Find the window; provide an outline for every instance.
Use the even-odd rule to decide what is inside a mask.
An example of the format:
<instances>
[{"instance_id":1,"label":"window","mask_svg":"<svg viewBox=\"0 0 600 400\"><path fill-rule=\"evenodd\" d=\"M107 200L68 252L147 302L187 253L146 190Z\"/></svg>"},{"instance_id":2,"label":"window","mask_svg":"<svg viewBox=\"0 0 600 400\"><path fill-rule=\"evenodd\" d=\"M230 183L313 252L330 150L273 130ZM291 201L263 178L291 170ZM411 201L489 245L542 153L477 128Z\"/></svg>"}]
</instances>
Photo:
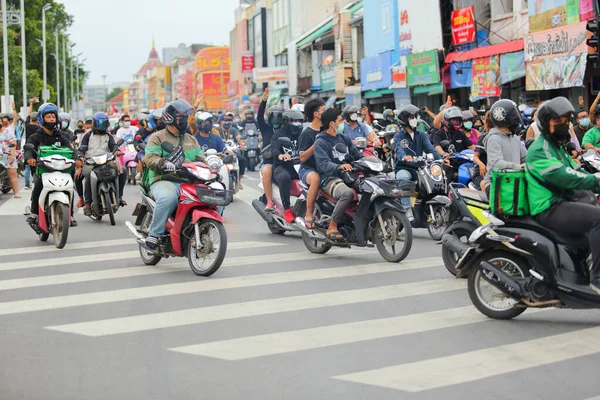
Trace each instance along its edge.
<instances>
[{"instance_id":1,"label":"window","mask_svg":"<svg viewBox=\"0 0 600 400\"><path fill-rule=\"evenodd\" d=\"M513 13L513 0L492 0L491 7L492 14L492 18L504 15Z\"/></svg>"}]
</instances>

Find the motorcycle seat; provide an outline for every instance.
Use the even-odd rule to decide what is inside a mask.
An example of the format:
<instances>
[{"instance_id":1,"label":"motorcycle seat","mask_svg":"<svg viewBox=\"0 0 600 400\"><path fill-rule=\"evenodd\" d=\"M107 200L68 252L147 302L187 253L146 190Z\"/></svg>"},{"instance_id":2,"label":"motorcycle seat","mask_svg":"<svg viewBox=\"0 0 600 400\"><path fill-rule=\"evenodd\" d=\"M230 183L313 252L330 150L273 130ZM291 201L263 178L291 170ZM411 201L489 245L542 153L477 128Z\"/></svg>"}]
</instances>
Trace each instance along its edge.
<instances>
[{"instance_id":1,"label":"motorcycle seat","mask_svg":"<svg viewBox=\"0 0 600 400\"><path fill-rule=\"evenodd\" d=\"M458 189L458 193L464 198L476 201L485 203L489 203L489 199L488 199L485 193L486 192L469 189L461 188L462 189Z\"/></svg>"},{"instance_id":2,"label":"motorcycle seat","mask_svg":"<svg viewBox=\"0 0 600 400\"><path fill-rule=\"evenodd\" d=\"M533 230L547 237L557 243L583 248L589 247L589 241L586 233L578 234L565 233L551 230L540 224L532 217L520 217L518 218L512 218L508 219L506 225L513 227L522 227Z\"/></svg>"}]
</instances>

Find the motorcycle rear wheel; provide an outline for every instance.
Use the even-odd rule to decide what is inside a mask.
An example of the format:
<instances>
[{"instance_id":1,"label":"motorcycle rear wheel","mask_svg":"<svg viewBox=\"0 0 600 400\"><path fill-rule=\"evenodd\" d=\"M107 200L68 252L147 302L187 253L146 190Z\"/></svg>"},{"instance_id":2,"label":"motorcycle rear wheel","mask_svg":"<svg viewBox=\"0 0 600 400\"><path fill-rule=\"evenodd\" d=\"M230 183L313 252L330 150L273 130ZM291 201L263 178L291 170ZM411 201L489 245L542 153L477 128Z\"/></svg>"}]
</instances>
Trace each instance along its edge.
<instances>
[{"instance_id":1,"label":"motorcycle rear wheel","mask_svg":"<svg viewBox=\"0 0 600 400\"><path fill-rule=\"evenodd\" d=\"M52 206L51 211L52 229L52 233L54 241L56 248L61 249L65 247L68 237L69 229L70 225L69 216L69 208L66 204L55 202Z\"/></svg>"},{"instance_id":2,"label":"motorcycle rear wheel","mask_svg":"<svg viewBox=\"0 0 600 400\"><path fill-rule=\"evenodd\" d=\"M129 167L129 179L128 179L131 184L135 186L137 182L136 179L137 169L133 167Z\"/></svg>"},{"instance_id":3,"label":"motorcycle rear wheel","mask_svg":"<svg viewBox=\"0 0 600 400\"><path fill-rule=\"evenodd\" d=\"M192 230L187 246L187 254L189 266L194 273L199 276L210 276L216 272L220 267L225 257L227 249L227 235L224 226L218 221L207 219L201 219L196 223L200 232L200 237L201 243L199 249L196 243L196 239L194 230ZM203 265L206 260L210 261L207 266Z\"/></svg>"},{"instance_id":4,"label":"motorcycle rear wheel","mask_svg":"<svg viewBox=\"0 0 600 400\"><path fill-rule=\"evenodd\" d=\"M459 222L450 226L444 233L450 233L458 237L458 239L467 244L468 239L471 234L476 228L475 226L469 223L465 222ZM458 275L458 270L456 269L456 265L459 259L458 255L451 249L449 247L442 244L442 259L447 270L454 276Z\"/></svg>"},{"instance_id":5,"label":"motorcycle rear wheel","mask_svg":"<svg viewBox=\"0 0 600 400\"><path fill-rule=\"evenodd\" d=\"M256 159L253 157L252 157L248 159L248 170L252 172L254 172L256 167Z\"/></svg>"},{"instance_id":6,"label":"motorcycle rear wheel","mask_svg":"<svg viewBox=\"0 0 600 400\"><path fill-rule=\"evenodd\" d=\"M380 254L386 261L396 263L400 262L408 256L412 246L412 228L409 220L405 213L388 209L382 212L381 215L384 225L385 237L383 235L382 228L378 218L375 226L372 240L375 244ZM404 237L402 249L398 252L396 248L396 244L403 233ZM390 246L392 251L390 253L385 246Z\"/></svg>"},{"instance_id":7,"label":"motorcycle rear wheel","mask_svg":"<svg viewBox=\"0 0 600 400\"><path fill-rule=\"evenodd\" d=\"M468 290L469 296L473 304L481 313L490 318L495 319L512 319L523 313L527 307L521 304L516 300L512 298L493 286L483 278L482 269L478 266L482 261L486 261L492 264L510 276L523 277L529 276L528 268L526 262L514 254L502 251L491 251L480 256L475 262L475 266L470 272L468 279ZM485 299L483 292L484 286L491 294L491 299ZM492 304L493 301L502 302L498 305Z\"/></svg>"},{"instance_id":8,"label":"motorcycle rear wheel","mask_svg":"<svg viewBox=\"0 0 600 400\"><path fill-rule=\"evenodd\" d=\"M108 213L111 225L113 226L115 225L115 221L113 208L111 199L110 192L104 192L104 199L107 212Z\"/></svg>"}]
</instances>

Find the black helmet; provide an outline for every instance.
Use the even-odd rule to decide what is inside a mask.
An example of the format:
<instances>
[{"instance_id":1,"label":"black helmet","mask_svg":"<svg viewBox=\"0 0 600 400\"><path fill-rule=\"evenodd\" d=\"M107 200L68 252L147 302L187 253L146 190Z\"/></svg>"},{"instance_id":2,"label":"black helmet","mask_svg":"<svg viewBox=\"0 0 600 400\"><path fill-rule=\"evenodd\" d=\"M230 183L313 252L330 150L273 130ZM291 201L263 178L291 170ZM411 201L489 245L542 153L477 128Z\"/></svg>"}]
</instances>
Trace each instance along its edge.
<instances>
[{"instance_id":1,"label":"black helmet","mask_svg":"<svg viewBox=\"0 0 600 400\"><path fill-rule=\"evenodd\" d=\"M460 129L462 125L463 117L462 112L459 107L453 106L445 110L443 116L443 122L442 120L443 125L448 131L452 132ZM452 123L451 120L461 120L457 123Z\"/></svg>"},{"instance_id":2,"label":"black helmet","mask_svg":"<svg viewBox=\"0 0 600 400\"><path fill-rule=\"evenodd\" d=\"M517 105L514 101L507 99L501 99L493 104L490 109L490 118L493 126L498 127L502 127L510 129L510 131L514 133L518 126L522 124L521 115Z\"/></svg>"},{"instance_id":3,"label":"black helmet","mask_svg":"<svg viewBox=\"0 0 600 400\"><path fill-rule=\"evenodd\" d=\"M282 126L295 134L301 133L302 129L302 123L304 120L304 116L301 112L294 110L288 110L283 113L282 118Z\"/></svg>"},{"instance_id":4,"label":"black helmet","mask_svg":"<svg viewBox=\"0 0 600 400\"><path fill-rule=\"evenodd\" d=\"M346 106L348 107L344 108L342 115L343 117L346 121L350 121L351 119L351 115L360 112L360 108L356 106Z\"/></svg>"},{"instance_id":5,"label":"black helmet","mask_svg":"<svg viewBox=\"0 0 600 400\"><path fill-rule=\"evenodd\" d=\"M273 106L269 108L268 112L267 121L270 126L274 129L279 129L282 125L282 118L283 114L285 111L283 107L279 106Z\"/></svg>"},{"instance_id":6,"label":"black helmet","mask_svg":"<svg viewBox=\"0 0 600 400\"><path fill-rule=\"evenodd\" d=\"M395 116L393 110L389 109L387 109L383 111L383 119L386 120L390 122L394 122L394 118Z\"/></svg>"},{"instance_id":7,"label":"black helmet","mask_svg":"<svg viewBox=\"0 0 600 400\"><path fill-rule=\"evenodd\" d=\"M188 117L194 115L194 108L185 99L179 99L175 101L167 104L164 109L162 114L162 118L166 125L170 125L175 127L180 133L184 133L188 126Z\"/></svg>"},{"instance_id":8,"label":"black helmet","mask_svg":"<svg viewBox=\"0 0 600 400\"><path fill-rule=\"evenodd\" d=\"M570 101L564 97L557 97L545 102L538 108L536 115L536 122L541 130L542 134L550 134L550 120L562 117L566 117L571 121L575 115L575 111Z\"/></svg>"},{"instance_id":9,"label":"black helmet","mask_svg":"<svg viewBox=\"0 0 600 400\"><path fill-rule=\"evenodd\" d=\"M400 112L398 119L401 126L406 127L410 126L409 125L409 119L410 117L415 118L417 118L420 112L419 108L411 104L409 104L401 109ZM385 111L384 113L384 118L385 116Z\"/></svg>"}]
</instances>

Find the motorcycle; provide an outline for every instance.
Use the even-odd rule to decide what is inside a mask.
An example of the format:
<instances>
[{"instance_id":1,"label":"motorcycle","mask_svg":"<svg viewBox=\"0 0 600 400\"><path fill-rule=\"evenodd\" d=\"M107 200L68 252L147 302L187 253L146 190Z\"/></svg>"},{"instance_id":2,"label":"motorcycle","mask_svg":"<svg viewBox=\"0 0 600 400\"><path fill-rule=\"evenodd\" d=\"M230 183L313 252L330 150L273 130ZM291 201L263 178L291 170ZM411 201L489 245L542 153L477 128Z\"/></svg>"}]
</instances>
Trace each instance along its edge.
<instances>
[{"instance_id":1,"label":"motorcycle","mask_svg":"<svg viewBox=\"0 0 600 400\"><path fill-rule=\"evenodd\" d=\"M244 132L245 132L246 157L248 161L248 170L254 172L256 167L260 162L259 153L260 155L260 145L258 136L258 130L255 124L250 123L246 124Z\"/></svg>"},{"instance_id":2,"label":"motorcycle","mask_svg":"<svg viewBox=\"0 0 600 400\"><path fill-rule=\"evenodd\" d=\"M339 231L345 238L341 241L331 241L326 235L334 208L337 201L322 190L320 190L314 206L313 220L315 225L314 229L307 229L302 217L296 218L296 224L300 226L304 244L311 253L324 254L334 246L348 248L352 246L363 247L377 247L379 253L387 262L400 262L408 255L412 246L412 228L399 199L414 194L415 183L403 184L403 185L383 174L384 166L383 162L374 156L350 162L354 171L346 173L345 182L355 190L355 200L346 211L344 220L338 224ZM347 154L348 148L342 144L337 144L334 149L341 154ZM402 247L398 249L398 243L402 243Z\"/></svg>"},{"instance_id":3,"label":"motorcycle","mask_svg":"<svg viewBox=\"0 0 600 400\"><path fill-rule=\"evenodd\" d=\"M17 167L18 174L19 176L24 177L25 165L24 158L23 160L24 154L22 150L16 150L16 157L18 164L18 169Z\"/></svg>"},{"instance_id":4,"label":"motorcycle","mask_svg":"<svg viewBox=\"0 0 600 400\"><path fill-rule=\"evenodd\" d=\"M218 207L224 207L231 203L233 196L232 192L226 188L217 170L202 162L186 162L174 172L181 180L179 203L175 213L167 221L165 234L159 241L158 249L154 250L147 248L145 243L152 220L155 202L150 193L142 188L142 202L137 204L133 214L136 218L135 224L127 221L126 225L138 243L141 260L147 265L155 265L164 257L187 257L190 268L197 276L209 276L215 273L220 267L225 257L227 248L227 236L222 217L218 213ZM173 153L174 147L171 143L165 142L160 146L168 153ZM210 163L216 167L214 158Z\"/></svg>"},{"instance_id":5,"label":"motorcycle","mask_svg":"<svg viewBox=\"0 0 600 400\"><path fill-rule=\"evenodd\" d=\"M582 309L600 308L600 296L589 287L591 256L588 240L586 234L574 235L552 231L540 225L531 217L514 218L503 221L490 214L486 214L491 222L478 228L470 235L469 244L460 244L454 250L464 253L456 267L459 271L457 277L468 277L468 293L473 304L480 312L490 318L499 319L513 319L530 307L538 308L551 307Z\"/></svg>"},{"instance_id":6,"label":"motorcycle","mask_svg":"<svg viewBox=\"0 0 600 400\"><path fill-rule=\"evenodd\" d=\"M74 185L72 174L75 165L72 149L55 146L40 146L37 153L38 157L36 162L37 168L36 172L42 181L42 190L39 197L38 218L36 223L29 223L30 226L43 242L47 241L51 232L53 237L56 248L61 249L66 245L71 221L71 209L74 193ZM35 147L31 144L25 144L24 150L35 152ZM31 211L29 205L25 211L29 215Z\"/></svg>"},{"instance_id":7,"label":"motorcycle","mask_svg":"<svg viewBox=\"0 0 600 400\"><path fill-rule=\"evenodd\" d=\"M252 206L266 223L272 234L282 234L293 231L303 231L296 221L289 223L286 222L284 216L284 210L280 196L279 190L273 190L273 197L272 199L276 206L274 211L270 213L264 210L267 203L266 197L264 194L258 199L252 200ZM290 199L291 209L294 215L303 217L306 213L305 193L309 188L297 179L290 182ZM290 139L286 137L281 137L277 140L285 147L292 148L293 146ZM293 163L297 173L299 171L300 163L298 156L286 162ZM259 188L264 189L262 174ZM272 186L278 186L274 181Z\"/></svg>"},{"instance_id":8,"label":"motorcycle","mask_svg":"<svg viewBox=\"0 0 600 400\"><path fill-rule=\"evenodd\" d=\"M205 153L206 158L205 163L213 170L217 171L220 177L220 181L224 187L224 189L228 191L230 190L229 183L229 172L226 165L234 160L234 156L229 154L218 153L215 149L208 149ZM218 209L218 213L222 216L224 211L224 207L219 205Z\"/></svg>"},{"instance_id":9,"label":"motorcycle","mask_svg":"<svg viewBox=\"0 0 600 400\"><path fill-rule=\"evenodd\" d=\"M136 185L137 163L136 159L137 155L137 151L135 147L133 139L129 139L126 143L119 148L122 154L119 158L120 166L127 169L128 177L127 182L133 184L131 185Z\"/></svg>"},{"instance_id":10,"label":"motorcycle","mask_svg":"<svg viewBox=\"0 0 600 400\"><path fill-rule=\"evenodd\" d=\"M0 165L0 191L3 195L4 194L8 193L11 189L10 181L7 170L6 169L1 163ZM7 156L6 157L10 155L10 152L5 152L0 154L3 157ZM12 143L7 146L10 148L14 148L17 146L16 145Z\"/></svg>"},{"instance_id":11,"label":"motorcycle","mask_svg":"<svg viewBox=\"0 0 600 400\"><path fill-rule=\"evenodd\" d=\"M239 191L240 176L239 174L239 162L237 156L240 152L240 148L238 144L233 140L228 140L226 143L226 147L228 151L232 152L234 156L232 161L225 164L228 170L229 174L229 187L236 195Z\"/></svg>"},{"instance_id":12,"label":"motorcycle","mask_svg":"<svg viewBox=\"0 0 600 400\"><path fill-rule=\"evenodd\" d=\"M460 184L454 183L449 184L449 192L448 197L450 202L446 208L447 209L448 223L452 223L445 231L442 238L442 257L445 266L452 275L456 276L458 272L456 265L460 257L453 249L455 240L464 243L468 243L468 239L474 230L490 222L484 213L489 212L489 201L485 192L469 189Z\"/></svg>"},{"instance_id":13,"label":"motorcycle","mask_svg":"<svg viewBox=\"0 0 600 400\"><path fill-rule=\"evenodd\" d=\"M118 210L120 206L120 195L118 182L119 170L115 164L116 156L112 153L105 153L96 156L88 157L84 163L92 168L90 175L84 179L91 179L91 213L90 218L96 221L100 221L104 215L108 215L112 226L116 225L114 215ZM79 147L80 154L84 154L89 147L84 145ZM118 140L117 146L122 145L122 140Z\"/></svg>"},{"instance_id":14,"label":"motorcycle","mask_svg":"<svg viewBox=\"0 0 600 400\"><path fill-rule=\"evenodd\" d=\"M440 145L450 156L449 158L450 166L454 168L457 172L454 177L450 177L451 182L457 182L462 185L471 189L476 190L478 189L472 183L477 166L474 162L474 150L466 149L456 154L455 146L447 140L443 140Z\"/></svg>"}]
</instances>

